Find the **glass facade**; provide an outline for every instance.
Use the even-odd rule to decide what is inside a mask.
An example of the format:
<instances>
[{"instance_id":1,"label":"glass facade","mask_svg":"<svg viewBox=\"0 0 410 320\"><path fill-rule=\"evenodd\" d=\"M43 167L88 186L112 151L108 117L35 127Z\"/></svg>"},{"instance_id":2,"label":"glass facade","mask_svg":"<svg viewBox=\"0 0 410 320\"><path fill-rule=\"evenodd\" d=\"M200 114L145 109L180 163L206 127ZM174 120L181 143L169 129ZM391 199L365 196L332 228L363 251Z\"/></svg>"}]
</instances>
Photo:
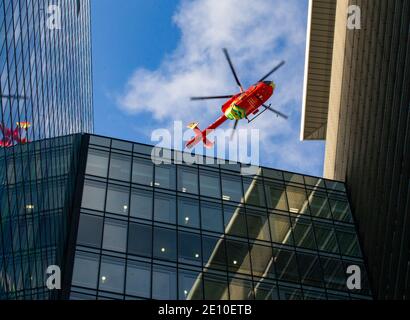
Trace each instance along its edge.
<instances>
[{"instance_id":1,"label":"glass facade","mask_svg":"<svg viewBox=\"0 0 410 320\"><path fill-rule=\"evenodd\" d=\"M46 268L51 265L63 265L65 247L67 243L69 218L72 211L73 187L78 169L79 154L82 138L71 134L93 131L91 65L90 0L64 1L40 0L0 0L0 299L38 299L53 298L53 293L46 288Z\"/></svg>"},{"instance_id":2,"label":"glass facade","mask_svg":"<svg viewBox=\"0 0 410 320\"><path fill-rule=\"evenodd\" d=\"M70 299L252 299L369 299L370 295L365 268L344 184L328 180L265 168L257 168L253 176L241 174L242 165L224 163L209 165L169 164L182 157L179 152L171 153L170 163L156 165L151 158L152 147L144 145L95 136L89 136L77 235L75 248L71 286L68 291ZM362 290L347 290L347 269L351 264L361 268Z\"/></svg>"}]
</instances>

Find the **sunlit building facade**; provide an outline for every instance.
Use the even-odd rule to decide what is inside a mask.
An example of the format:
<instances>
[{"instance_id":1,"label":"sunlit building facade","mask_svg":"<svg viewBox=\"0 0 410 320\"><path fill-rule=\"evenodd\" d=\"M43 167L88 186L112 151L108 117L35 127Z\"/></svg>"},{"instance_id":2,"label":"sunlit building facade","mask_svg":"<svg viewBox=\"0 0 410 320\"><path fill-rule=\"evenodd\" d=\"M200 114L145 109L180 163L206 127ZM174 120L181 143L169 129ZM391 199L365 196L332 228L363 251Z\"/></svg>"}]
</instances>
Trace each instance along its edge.
<instances>
[{"instance_id":1,"label":"sunlit building facade","mask_svg":"<svg viewBox=\"0 0 410 320\"><path fill-rule=\"evenodd\" d=\"M38 0L0 0L0 299L40 299L51 298L54 293L45 288L46 269L48 265L59 264L64 251L67 218L71 212L68 204L72 199L69 173L76 173L74 151L78 144L66 135L93 131L91 64L90 2L86 0L58 1Z\"/></svg>"}]
</instances>

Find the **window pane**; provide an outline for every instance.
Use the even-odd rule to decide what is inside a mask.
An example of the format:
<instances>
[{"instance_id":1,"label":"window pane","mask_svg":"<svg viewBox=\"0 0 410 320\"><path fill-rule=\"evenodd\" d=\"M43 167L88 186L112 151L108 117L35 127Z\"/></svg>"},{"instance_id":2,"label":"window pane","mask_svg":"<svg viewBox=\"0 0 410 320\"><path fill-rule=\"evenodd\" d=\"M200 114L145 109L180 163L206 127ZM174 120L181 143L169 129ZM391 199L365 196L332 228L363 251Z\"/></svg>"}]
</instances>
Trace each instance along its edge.
<instances>
[{"instance_id":1,"label":"window pane","mask_svg":"<svg viewBox=\"0 0 410 320\"><path fill-rule=\"evenodd\" d=\"M130 223L129 227L128 240L128 253L148 257L152 257L152 227L147 225L138 224Z\"/></svg>"},{"instance_id":2,"label":"window pane","mask_svg":"<svg viewBox=\"0 0 410 320\"><path fill-rule=\"evenodd\" d=\"M197 169L195 168L189 168L181 166L179 166L178 169L178 191L190 193L194 194L198 194L198 176Z\"/></svg>"},{"instance_id":3,"label":"window pane","mask_svg":"<svg viewBox=\"0 0 410 320\"><path fill-rule=\"evenodd\" d=\"M152 219L152 204L153 206L152 192L150 191L141 190L133 189L131 192L131 202L130 215L133 217L150 220Z\"/></svg>"},{"instance_id":4,"label":"window pane","mask_svg":"<svg viewBox=\"0 0 410 320\"><path fill-rule=\"evenodd\" d=\"M211 268L215 269L226 270L227 266L225 244L223 240L219 238L210 237L206 236L202 236L203 259L203 263L205 267Z\"/></svg>"},{"instance_id":5,"label":"window pane","mask_svg":"<svg viewBox=\"0 0 410 320\"><path fill-rule=\"evenodd\" d=\"M205 196L217 198L221 198L219 175L218 173L210 172L201 170L200 173L200 191L202 196Z\"/></svg>"},{"instance_id":6,"label":"window pane","mask_svg":"<svg viewBox=\"0 0 410 320\"><path fill-rule=\"evenodd\" d=\"M289 211L296 214L303 213L309 213L309 210L307 198L305 189L291 186L287 186L286 188L289 205Z\"/></svg>"},{"instance_id":7,"label":"window pane","mask_svg":"<svg viewBox=\"0 0 410 320\"><path fill-rule=\"evenodd\" d=\"M266 212L246 209L248 232L249 238L267 241L270 241L269 228L267 214Z\"/></svg>"},{"instance_id":8,"label":"window pane","mask_svg":"<svg viewBox=\"0 0 410 320\"><path fill-rule=\"evenodd\" d=\"M228 261L228 270L231 272L237 272L247 274L251 274L250 263L248 248L248 244L236 241L226 241L226 246Z\"/></svg>"},{"instance_id":9,"label":"window pane","mask_svg":"<svg viewBox=\"0 0 410 320\"><path fill-rule=\"evenodd\" d=\"M322 271L319 262L318 256L311 255L302 253L298 253L298 257L297 258L299 266L300 273L301 279L303 284L308 285L315 286L319 286L319 287L323 286L322 279Z\"/></svg>"},{"instance_id":10,"label":"window pane","mask_svg":"<svg viewBox=\"0 0 410 320\"><path fill-rule=\"evenodd\" d=\"M320 250L335 253L339 253L339 251L336 237L335 232L332 226L332 225L323 224L315 222L314 224L315 232L318 248Z\"/></svg>"},{"instance_id":11,"label":"window pane","mask_svg":"<svg viewBox=\"0 0 410 320\"><path fill-rule=\"evenodd\" d=\"M300 289L293 288L280 286L279 289L279 294L280 300L303 300L303 295Z\"/></svg>"},{"instance_id":12,"label":"window pane","mask_svg":"<svg viewBox=\"0 0 410 320\"><path fill-rule=\"evenodd\" d=\"M174 224L176 223L176 201L175 196L165 194L155 193L154 198L155 196L154 209L154 220L156 221Z\"/></svg>"},{"instance_id":13,"label":"window pane","mask_svg":"<svg viewBox=\"0 0 410 320\"><path fill-rule=\"evenodd\" d=\"M361 252L358 241L357 236L354 229L344 228L340 227L336 229L336 232L342 255L345 255L357 257L361 257Z\"/></svg>"},{"instance_id":14,"label":"window pane","mask_svg":"<svg viewBox=\"0 0 410 320\"><path fill-rule=\"evenodd\" d=\"M186 198L179 198L178 205L178 221L179 225L186 227L199 228L199 202L200 201Z\"/></svg>"},{"instance_id":15,"label":"window pane","mask_svg":"<svg viewBox=\"0 0 410 320\"><path fill-rule=\"evenodd\" d=\"M176 300L177 296L177 280L176 269L169 267L160 266L154 265L153 270L152 298L160 300Z\"/></svg>"},{"instance_id":16,"label":"window pane","mask_svg":"<svg viewBox=\"0 0 410 320\"><path fill-rule=\"evenodd\" d=\"M248 237L247 232L246 217L245 210L242 208L228 206L224 206L224 214L225 232L230 235L241 237Z\"/></svg>"},{"instance_id":17,"label":"window pane","mask_svg":"<svg viewBox=\"0 0 410 320\"><path fill-rule=\"evenodd\" d=\"M329 199L329 201L333 215L333 218L340 221L347 222L352 222L352 212L351 214L349 203L346 201L339 200L333 199Z\"/></svg>"},{"instance_id":18,"label":"window pane","mask_svg":"<svg viewBox=\"0 0 410 320\"><path fill-rule=\"evenodd\" d=\"M230 300L253 300L254 298L252 283L252 281L240 278L234 277L236 278L230 278L229 285Z\"/></svg>"},{"instance_id":19,"label":"window pane","mask_svg":"<svg viewBox=\"0 0 410 320\"><path fill-rule=\"evenodd\" d=\"M341 260L330 258L324 257L320 258L323 271L325 284L327 288L339 290L346 290L347 288L346 284L347 279L345 271Z\"/></svg>"},{"instance_id":20,"label":"window pane","mask_svg":"<svg viewBox=\"0 0 410 320\"><path fill-rule=\"evenodd\" d=\"M160 259L176 261L176 231L174 230L159 228L154 228L154 257Z\"/></svg>"},{"instance_id":21,"label":"window pane","mask_svg":"<svg viewBox=\"0 0 410 320\"><path fill-rule=\"evenodd\" d=\"M81 214L78 232L78 236L77 240L78 244L82 244L87 246L100 247L101 245L101 241L103 225L103 218L84 214Z\"/></svg>"},{"instance_id":22,"label":"window pane","mask_svg":"<svg viewBox=\"0 0 410 320\"><path fill-rule=\"evenodd\" d=\"M313 216L329 219L331 219L332 216L330 211L330 207L328 203L326 194L320 192L308 190L309 193L310 191L309 201L311 212Z\"/></svg>"},{"instance_id":23,"label":"window pane","mask_svg":"<svg viewBox=\"0 0 410 320\"><path fill-rule=\"evenodd\" d=\"M276 285L267 281L262 281L254 284L255 288L255 299L258 300L279 300L278 289Z\"/></svg>"},{"instance_id":24,"label":"window pane","mask_svg":"<svg viewBox=\"0 0 410 320\"><path fill-rule=\"evenodd\" d=\"M273 214L269 214L271 236L272 242L287 244L292 245L293 243L293 238L291 230L291 226L289 217L280 215Z\"/></svg>"},{"instance_id":25,"label":"window pane","mask_svg":"<svg viewBox=\"0 0 410 320\"><path fill-rule=\"evenodd\" d=\"M224 226L223 225L223 220L222 209L221 205L218 204L208 203L201 202L201 211L202 225L202 229L216 232L223 233Z\"/></svg>"},{"instance_id":26,"label":"window pane","mask_svg":"<svg viewBox=\"0 0 410 320\"><path fill-rule=\"evenodd\" d=\"M87 253L77 252L75 257L75 261L73 275L72 285L77 285L83 287L89 288L96 289L97 285L98 270L99 262L99 256L97 255Z\"/></svg>"},{"instance_id":27,"label":"window pane","mask_svg":"<svg viewBox=\"0 0 410 320\"><path fill-rule=\"evenodd\" d=\"M108 165L108 158L109 156L107 152L90 149L89 150L88 157L87 161L86 174L94 175L96 176L107 177Z\"/></svg>"},{"instance_id":28,"label":"window pane","mask_svg":"<svg viewBox=\"0 0 410 320\"><path fill-rule=\"evenodd\" d=\"M203 277L204 279L204 291L205 297L204 295L205 300L229 300L229 293L227 280L226 276L220 275L215 274L205 273Z\"/></svg>"},{"instance_id":29,"label":"window pane","mask_svg":"<svg viewBox=\"0 0 410 320\"><path fill-rule=\"evenodd\" d=\"M299 246L310 249L316 249L315 239L312 225L309 220L307 220L298 218L296 219L292 219L293 231L295 243L296 246Z\"/></svg>"},{"instance_id":30,"label":"window pane","mask_svg":"<svg viewBox=\"0 0 410 320\"><path fill-rule=\"evenodd\" d=\"M125 252L126 245L127 227L126 222L119 221L110 219L106 219L105 222L104 230L103 245L103 249L122 252Z\"/></svg>"},{"instance_id":31,"label":"window pane","mask_svg":"<svg viewBox=\"0 0 410 320\"><path fill-rule=\"evenodd\" d=\"M263 183L257 179L256 178L252 180L250 179L244 179L243 184L244 184L244 188L245 202L246 204L264 207L266 206L265 201L265 197Z\"/></svg>"},{"instance_id":32,"label":"window pane","mask_svg":"<svg viewBox=\"0 0 410 320\"><path fill-rule=\"evenodd\" d=\"M82 205L83 208L91 209L95 210L104 211L104 207L105 199L106 188L105 184L86 180L84 186Z\"/></svg>"},{"instance_id":33,"label":"window pane","mask_svg":"<svg viewBox=\"0 0 410 320\"><path fill-rule=\"evenodd\" d=\"M265 191L267 200L267 204L269 208L274 209L276 209L284 211L288 211L287 201L285 191L284 185L279 183L269 182L265 181Z\"/></svg>"},{"instance_id":34,"label":"window pane","mask_svg":"<svg viewBox=\"0 0 410 320\"><path fill-rule=\"evenodd\" d=\"M255 244L250 244L251 250L252 271L254 276L263 277L263 276L274 277L274 272L275 271L271 270L273 261L272 252L272 248L267 246L263 246Z\"/></svg>"},{"instance_id":35,"label":"window pane","mask_svg":"<svg viewBox=\"0 0 410 320\"><path fill-rule=\"evenodd\" d=\"M127 294L145 298L149 298L151 297L150 293L151 289L151 264L147 263L140 262L128 260L127 267L126 293Z\"/></svg>"},{"instance_id":36,"label":"window pane","mask_svg":"<svg viewBox=\"0 0 410 320\"><path fill-rule=\"evenodd\" d=\"M203 287L202 289L203 282L201 278L201 272L182 270L180 269L178 273L179 289L178 300L203 300Z\"/></svg>"},{"instance_id":37,"label":"window pane","mask_svg":"<svg viewBox=\"0 0 410 320\"><path fill-rule=\"evenodd\" d=\"M113 258L103 257L101 262L101 266L99 284L99 289L101 290L119 293L123 293L124 289L124 283L125 269L124 260L118 259Z\"/></svg>"},{"instance_id":38,"label":"window pane","mask_svg":"<svg viewBox=\"0 0 410 320\"><path fill-rule=\"evenodd\" d=\"M130 180L131 170L131 158L132 157L113 153L111 154L110 165L109 178L111 179L115 179L119 180L128 181Z\"/></svg>"},{"instance_id":39,"label":"window pane","mask_svg":"<svg viewBox=\"0 0 410 320\"><path fill-rule=\"evenodd\" d=\"M175 178L176 180L175 173L175 167L170 165L161 165L155 167L155 186L158 187L168 189L175 190Z\"/></svg>"},{"instance_id":40,"label":"window pane","mask_svg":"<svg viewBox=\"0 0 410 320\"><path fill-rule=\"evenodd\" d=\"M199 235L190 233L183 232L179 232L178 239L179 243L178 244L179 257L178 260L180 263L184 263L196 265L201 265L201 240Z\"/></svg>"},{"instance_id":41,"label":"window pane","mask_svg":"<svg viewBox=\"0 0 410 320\"><path fill-rule=\"evenodd\" d=\"M279 280L298 282L299 281L298 270L295 254L295 252L282 249L274 248L273 250L274 254L276 273Z\"/></svg>"},{"instance_id":42,"label":"window pane","mask_svg":"<svg viewBox=\"0 0 410 320\"><path fill-rule=\"evenodd\" d=\"M129 189L127 188L111 185L109 185L108 188L107 194L107 198L106 211L112 213L123 215L127 215L128 213L129 203Z\"/></svg>"},{"instance_id":43,"label":"window pane","mask_svg":"<svg viewBox=\"0 0 410 320\"><path fill-rule=\"evenodd\" d=\"M133 161L132 182L144 185L151 186L153 185L153 164L151 161L143 159L134 159Z\"/></svg>"},{"instance_id":44,"label":"window pane","mask_svg":"<svg viewBox=\"0 0 410 320\"><path fill-rule=\"evenodd\" d=\"M225 175L222 175L222 196L223 200L237 202L241 202L242 196L242 186L241 179L227 175L223 174Z\"/></svg>"}]
</instances>

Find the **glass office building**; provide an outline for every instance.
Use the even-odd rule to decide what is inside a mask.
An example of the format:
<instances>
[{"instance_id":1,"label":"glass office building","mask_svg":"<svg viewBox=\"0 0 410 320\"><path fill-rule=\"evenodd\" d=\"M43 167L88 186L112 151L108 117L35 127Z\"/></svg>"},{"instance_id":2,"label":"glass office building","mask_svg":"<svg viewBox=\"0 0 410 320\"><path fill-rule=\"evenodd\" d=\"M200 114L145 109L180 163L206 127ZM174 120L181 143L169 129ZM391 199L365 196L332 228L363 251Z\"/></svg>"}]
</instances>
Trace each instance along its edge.
<instances>
[{"instance_id":1,"label":"glass office building","mask_svg":"<svg viewBox=\"0 0 410 320\"><path fill-rule=\"evenodd\" d=\"M369 299L370 295L362 256L343 183L266 168L254 168L254 175L243 175L245 165L230 164L212 159L212 164L187 165L176 160L183 159L180 152L158 153L170 158L162 164L151 156L154 147L97 136L85 136L87 148L81 175L82 196L76 200L79 217L73 229L77 231L68 254L70 261L67 265L67 284L62 297L73 299L200 299ZM362 290L347 290L347 270L349 265L359 266L362 271ZM210 163L201 157L197 157L197 163Z\"/></svg>"},{"instance_id":2,"label":"glass office building","mask_svg":"<svg viewBox=\"0 0 410 320\"><path fill-rule=\"evenodd\" d=\"M82 138L69 138L70 133L93 132L91 65L90 16L90 0L51 1L45 0L0 0L0 299L36 299L51 298L54 294L45 288L46 266L60 264L67 240L67 220L70 216L71 186L73 180L68 175L76 173L76 151L79 146L74 140Z\"/></svg>"},{"instance_id":3,"label":"glass office building","mask_svg":"<svg viewBox=\"0 0 410 320\"><path fill-rule=\"evenodd\" d=\"M22 156L10 169L1 169L0 178L8 177L9 201L2 201L0 272L0 299L261 299L371 299L361 252L343 183L266 168L253 168L253 175L249 175L249 167L197 156L197 164L188 165L180 161L182 154L145 145L86 134L78 134L15 146L6 156L15 157L16 148ZM362 290L347 290L347 269L351 264L361 268ZM61 267L61 290L48 290L46 283L49 275L45 272L50 264ZM153 152L162 156L163 163L152 157ZM48 159L49 165L32 157Z\"/></svg>"}]
</instances>

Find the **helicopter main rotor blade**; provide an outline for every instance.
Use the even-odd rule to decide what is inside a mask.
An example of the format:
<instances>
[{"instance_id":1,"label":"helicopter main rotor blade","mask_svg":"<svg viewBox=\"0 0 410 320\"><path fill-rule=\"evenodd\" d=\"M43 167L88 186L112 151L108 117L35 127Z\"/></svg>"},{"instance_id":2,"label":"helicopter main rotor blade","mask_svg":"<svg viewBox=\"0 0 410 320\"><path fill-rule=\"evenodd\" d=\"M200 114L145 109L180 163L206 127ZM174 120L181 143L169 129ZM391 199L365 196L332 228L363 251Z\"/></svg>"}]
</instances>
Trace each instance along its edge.
<instances>
[{"instance_id":1,"label":"helicopter main rotor blade","mask_svg":"<svg viewBox=\"0 0 410 320\"><path fill-rule=\"evenodd\" d=\"M243 87L238 77L235 69L230 58L228 51L226 48L223 48L223 51L227 60L231 70L234 76L236 82L239 87L240 87L242 93L244 91L243 88Z\"/></svg>"},{"instance_id":2,"label":"helicopter main rotor blade","mask_svg":"<svg viewBox=\"0 0 410 320\"><path fill-rule=\"evenodd\" d=\"M285 61L281 61L279 64L263 77L257 82L261 82L263 81L275 72L285 64Z\"/></svg>"},{"instance_id":3,"label":"helicopter main rotor blade","mask_svg":"<svg viewBox=\"0 0 410 320\"><path fill-rule=\"evenodd\" d=\"M232 132L230 138L230 140L232 140L236 131L239 121L240 120L236 120L234 124Z\"/></svg>"},{"instance_id":4,"label":"helicopter main rotor blade","mask_svg":"<svg viewBox=\"0 0 410 320\"><path fill-rule=\"evenodd\" d=\"M193 101L203 100L220 99L228 99L233 97L233 95L226 95L224 96L214 96L198 97L191 97L190 99Z\"/></svg>"},{"instance_id":5,"label":"helicopter main rotor blade","mask_svg":"<svg viewBox=\"0 0 410 320\"><path fill-rule=\"evenodd\" d=\"M276 115L281 117L287 120L288 118L288 116L276 110L269 106L265 105L263 105L263 107L272 112L276 114Z\"/></svg>"}]
</instances>

